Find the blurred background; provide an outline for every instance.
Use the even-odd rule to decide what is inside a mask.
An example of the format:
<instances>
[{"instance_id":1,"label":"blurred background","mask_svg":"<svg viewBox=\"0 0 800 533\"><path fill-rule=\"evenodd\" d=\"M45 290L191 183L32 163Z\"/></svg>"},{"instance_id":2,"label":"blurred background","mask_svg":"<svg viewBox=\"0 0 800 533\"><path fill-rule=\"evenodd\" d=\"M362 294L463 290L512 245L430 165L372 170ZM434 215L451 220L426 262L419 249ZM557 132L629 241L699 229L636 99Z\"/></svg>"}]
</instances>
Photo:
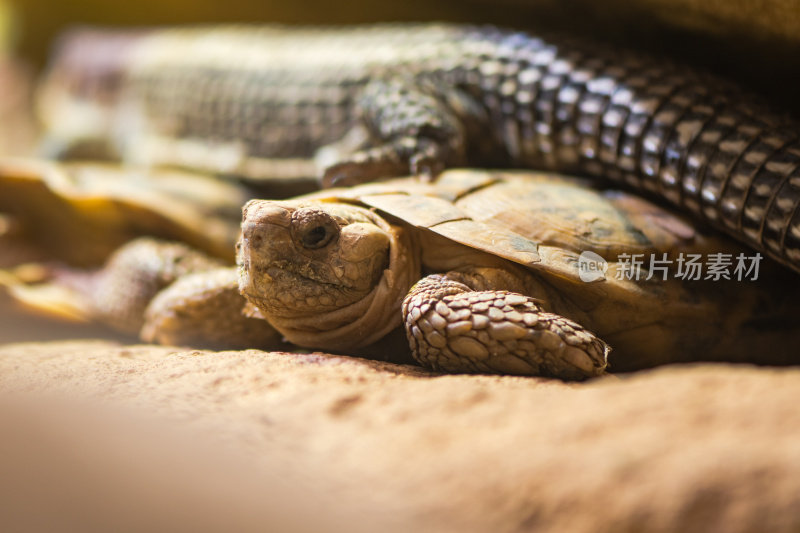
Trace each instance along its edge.
<instances>
[{"instance_id":1,"label":"blurred background","mask_svg":"<svg viewBox=\"0 0 800 533\"><path fill-rule=\"evenodd\" d=\"M0 31L4 36L6 49L11 48L37 68L43 64L55 36L66 27L78 24L126 26L244 21L251 22L279 22L295 24L339 24L384 21L419 21L440 20L498 24L526 29L551 29L586 35L606 41L621 43L681 58L740 80L785 106L800 110L794 95L800 64L800 0L577 0L414 0L374 2L359 0L333 4L322 0L296 0L292 2L268 0L139 0L135 2L115 2L107 0L83 0L79 2L65 2L57 0L0 0Z\"/></svg>"},{"instance_id":2,"label":"blurred background","mask_svg":"<svg viewBox=\"0 0 800 533\"><path fill-rule=\"evenodd\" d=\"M55 0L0 0L0 155L25 155L33 145L35 120L28 113L33 83L46 62L60 32L67 28L82 25L123 27L232 22L306 24L348 24L395 21L447 21L495 24L527 30L564 32L643 50L703 67L739 82L765 96L775 106L800 114L800 99L796 98L796 88L800 74L800 0L559 0L405 0L401 2L373 2L358 0L335 4L320 0L296 0L292 2L269 0L141 0L123 3L101 0L66 2Z\"/></svg>"}]
</instances>

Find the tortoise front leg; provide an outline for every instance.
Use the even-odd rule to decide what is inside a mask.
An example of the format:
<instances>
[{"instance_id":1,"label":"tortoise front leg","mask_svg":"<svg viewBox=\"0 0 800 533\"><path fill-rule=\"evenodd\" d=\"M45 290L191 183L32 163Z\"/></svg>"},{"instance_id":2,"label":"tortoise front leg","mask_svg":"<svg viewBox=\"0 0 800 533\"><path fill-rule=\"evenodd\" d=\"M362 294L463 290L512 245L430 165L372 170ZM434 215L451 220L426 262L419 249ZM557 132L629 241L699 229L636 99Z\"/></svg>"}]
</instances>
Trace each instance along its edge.
<instances>
[{"instance_id":1,"label":"tortoise front leg","mask_svg":"<svg viewBox=\"0 0 800 533\"><path fill-rule=\"evenodd\" d=\"M238 273L234 267L224 267L212 270L197 272L183 276L156 295L146 308L140 336L144 341L167 345L192 346L213 349L285 349L289 346L283 340L283 336L261 317L252 316L244 298L240 295L238 285Z\"/></svg>"},{"instance_id":2,"label":"tortoise front leg","mask_svg":"<svg viewBox=\"0 0 800 533\"><path fill-rule=\"evenodd\" d=\"M118 249L100 270L92 272L61 272L58 277L86 301L85 306L92 317L102 321L123 332L137 334L147 342L218 349L264 348L283 348L282 336L265 320L244 315L246 300L239 294L236 267L226 267L223 263L181 243L166 242L151 238L138 238Z\"/></svg>"},{"instance_id":3,"label":"tortoise front leg","mask_svg":"<svg viewBox=\"0 0 800 533\"><path fill-rule=\"evenodd\" d=\"M402 309L407 336L415 359L426 366L451 372L481 372L544 376L575 380L584 379L602 374L606 368L609 346L578 324L562 316L543 311L536 299L512 292L501 290L474 291L466 285L442 275L430 275L414 285L404 301Z\"/></svg>"}]
</instances>

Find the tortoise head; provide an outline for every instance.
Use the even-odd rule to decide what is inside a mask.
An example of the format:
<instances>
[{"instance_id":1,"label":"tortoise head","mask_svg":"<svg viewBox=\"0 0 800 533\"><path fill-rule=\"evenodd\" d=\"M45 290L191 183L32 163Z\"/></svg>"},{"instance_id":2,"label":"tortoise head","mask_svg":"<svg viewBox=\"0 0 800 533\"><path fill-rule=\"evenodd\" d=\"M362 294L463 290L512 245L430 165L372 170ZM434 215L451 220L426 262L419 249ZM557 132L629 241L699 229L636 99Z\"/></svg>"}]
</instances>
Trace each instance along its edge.
<instances>
[{"instance_id":1,"label":"tortoise head","mask_svg":"<svg viewBox=\"0 0 800 533\"><path fill-rule=\"evenodd\" d=\"M378 339L398 324L400 319L400 301L418 274L418 262L407 258L413 254L401 228L393 226L374 213L359 206L329 202L252 200L243 209L242 233L237 248L240 293L291 342L299 345L329 349L363 346ZM384 308L395 306L397 312L390 313ZM411 272L393 273L399 269Z\"/></svg>"}]
</instances>

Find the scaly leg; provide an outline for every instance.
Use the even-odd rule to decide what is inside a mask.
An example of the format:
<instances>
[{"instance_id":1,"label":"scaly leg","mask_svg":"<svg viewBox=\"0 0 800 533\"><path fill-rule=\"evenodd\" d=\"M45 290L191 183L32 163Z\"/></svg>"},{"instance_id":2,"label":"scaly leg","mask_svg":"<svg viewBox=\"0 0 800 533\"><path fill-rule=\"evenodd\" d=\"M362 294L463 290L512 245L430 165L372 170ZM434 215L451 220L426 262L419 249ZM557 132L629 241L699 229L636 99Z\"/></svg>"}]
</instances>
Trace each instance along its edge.
<instances>
[{"instance_id":1,"label":"scaly leg","mask_svg":"<svg viewBox=\"0 0 800 533\"><path fill-rule=\"evenodd\" d=\"M61 279L86 298L93 317L103 321L124 332L138 334L148 342L219 349L228 348L276 348L282 345L281 336L264 320L246 316L242 313L247 301L239 294L236 267L224 267L223 263L180 243L163 242L150 238L141 238L130 242L118 250L99 271L91 273L65 273Z\"/></svg>"},{"instance_id":2,"label":"scaly leg","mask_svg":"<svg viewBox=\"0 0 800 533\"><path fill-rule=\"evenodd\" d=\"M281 335L265 320L244 315L245 301L238 290L238 273L234 267L224 267L212 270L190 274L180 278L164 290L158 293L148 306L144 314L144 323L140 335L144 341L168 345L191 345L214 349L285 348Z\"/></svg>"},{"instance_id":3,"label":"scaly leg","mask_svg":"<svg viewBox=\"0 0 800 533\"><path fill-rule=\"evenodd\" d=\"M609 346L578 324L564 317L543 311L536 299L512 292L500 290L475 291L466 285L442 275L430 275L416 284L405 299L402 308L407 336L415 359L424 365L451 372L482 372L545 376L576 380L589 378L603 373L607 365Z\"/></svg>"},{"instance_id":4,"label":"scaly leg","mask_svg":"<svg viewBox=\"0 0 800 533\"><path fill-rule=\"evenodd\" d=\"M323 187L348 186L385 177L391 177L409 174L433 177L447 166L455 166L466 161L466 143L468 117L477 110L469 97L456 91L447 95L439 94L436 89L416 80L397 78L388 80L374 80L366 86L357 103L357 108L361 114L361 122L348 137L364 136L362 145L343 149L347 144L337 143L320 149L328 154L322 181ZM333 154L333 147L340 153Z\"/></svg>"},{"instance_id":5,"label":"scaly leg","mask_svg":"<svg viewBox=\"0 0 800 533\"><path fill-rule=\"evenodd\" d=\"M91 273L70 271L56 274L67 285L86 297L89 309L94 317L123 332L137 334L144 323L144 311L156 294L179 278L191 272L207 270L221 266L221 262L180 243L166 242L150 238L138 238L121 247L111 256L100 270Z\"/></svg>"}]
</instances>

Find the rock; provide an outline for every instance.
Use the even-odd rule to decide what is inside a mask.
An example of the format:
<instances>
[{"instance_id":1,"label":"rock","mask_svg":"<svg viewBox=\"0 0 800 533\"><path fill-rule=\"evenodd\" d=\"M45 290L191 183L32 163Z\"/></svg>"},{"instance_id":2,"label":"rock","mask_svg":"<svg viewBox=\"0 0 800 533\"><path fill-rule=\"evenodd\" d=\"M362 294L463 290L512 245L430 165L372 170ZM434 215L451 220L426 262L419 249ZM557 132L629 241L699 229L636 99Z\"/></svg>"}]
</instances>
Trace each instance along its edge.
<instances>
[{"instance_id":1,"label":"rock","mask_svg":"<svg viewBox=\"0 0 800 533\"><path fill-rule=\"evenodd\" d=\"M173 430L188 431L218 445L250 466L237 499L221 499L218 507L198 505L199 517L248 507L254 485L267 495L275 493L276 472L289 487L285 509L296 520L295 505L305 505L300 526L314 527L313 519L339 515L350 528L379 525L381 530L486 531L793 531L800 527L800 417L800 370L718 365L674 366L630 376L604 378L580 385L538 379L433 374L419 369L340 356L259 352L183 352L165 347L125 346L103 341L8 345L0 349L0 392L76 396L104 405L112 414L122 410L169 423ZM128 469L98 452L98 441L122 464L128 459L113 454L118 442L109 437L126 428L89 421L74 431L85 432L86 451L70 446L75 456L64 456L62 442L76 442L69 425L48 425L45 407L32 417L49 430L49 440L36 451L42 463L77 460L89 471L106 470L108 490L134 502L144 515L156 504L139 493L124 490ZM155 431L137 433L135 441L151 451L163 441L165 458L176 454L174 442ZM87 503L86 485L77 484L70 498L48 508L77 517L69 502ZM5 436L26 420L5 416L10 402L0 400L0 425ZM225 462L192 457L192 445L184 450L212 478ZM313 497L301 496L310 479L319 493L337 497L308 509ZM268 516L255 514L253 523L269 526ZM0 452L0 469L15 456ZM215 494L210 487L197 501L207 502ZM0 476L0 492L9 490L7 480ZM143 476L159 477L145 468Z\"/></svg>"},{"instance_id":2,"label":"rock","mask_svg":"<svg viewBox=\"0 0 800 533\"><path fill-rule=\"evenodd\" d=\"M11 395L0 398L0 508L4 531L37 533L45 531L116 532L162 531L203 533L208 532L318 531L332 528L341 530L346 522L338 517L340 506L332 506L335 495L326 495L307 480L303 486L277 468L260 476L253 476L251 466L219 446L214 446L207 435L191 435L171 428L162 421L147 420L121 409L105 409L100 406L63 398L35 399L25 396ZM357 531L368 531L370 510L360 509L366 521L355 525ZM314 515L307 514L306 501L311 498L316 503Z\"/></svg>"}]
</instances>

